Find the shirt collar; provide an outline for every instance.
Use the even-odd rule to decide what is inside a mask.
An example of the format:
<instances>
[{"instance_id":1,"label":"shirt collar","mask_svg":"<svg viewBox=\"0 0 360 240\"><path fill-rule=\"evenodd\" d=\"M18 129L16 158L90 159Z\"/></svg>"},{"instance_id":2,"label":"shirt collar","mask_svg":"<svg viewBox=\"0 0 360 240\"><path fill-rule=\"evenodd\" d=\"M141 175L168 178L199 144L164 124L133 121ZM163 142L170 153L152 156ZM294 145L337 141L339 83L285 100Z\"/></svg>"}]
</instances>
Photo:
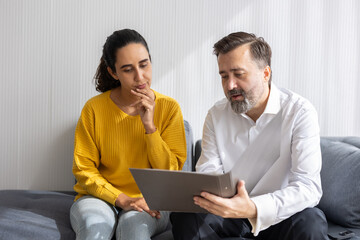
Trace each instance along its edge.
<instances>
[{"instance_id":1,"label":"shirt collar","mask_svg":"<svg viewBox=\"0 0 360 240\"><path fill-rule=\"evenodd\" d=\"M280 95L279 90L275 84L273 83L271 83L270 93L268 101L265 109L263 113L268 114L277 114L281 108L280 101Z\"/></svg>"},{"instance_id":2,"label":"shirt collar","mask_svg":"<svg viewBox=\"0 0 360 240\"><path fill-rule=\"evenodd\" d=\"M272 82L271 84L270 93L267 104L264 111L261 115L261 116L265 114L270 114L274 115L278 113L281 109L280 98L280 92L276 85ZM245 113L242 113L241 116L248 119L252 119Z\"/></svg>"}]
</instances>

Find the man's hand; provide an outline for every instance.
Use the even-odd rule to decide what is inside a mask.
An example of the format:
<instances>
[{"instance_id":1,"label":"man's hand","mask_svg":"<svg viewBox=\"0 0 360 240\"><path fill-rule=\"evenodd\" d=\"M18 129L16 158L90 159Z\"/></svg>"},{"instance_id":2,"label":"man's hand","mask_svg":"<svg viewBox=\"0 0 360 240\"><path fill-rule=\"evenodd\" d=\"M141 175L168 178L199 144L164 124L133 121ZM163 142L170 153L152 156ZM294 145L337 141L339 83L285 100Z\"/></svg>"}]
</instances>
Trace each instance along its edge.
<instances>
[{"instance_id":1,"label":"man's hand","mask_svg":"<svg viewBox=\"0 0 360 240\"><path fill-rule=\"evenodd\" d=\"M224 218L257 218L257 211L256 206L253 201L249 198L248 194L245 188L245 181L239 181L237 185L237 194L230 198L224 198L205 192L201 192L201 197L197 196L194 197L194 203L202 208L206 209L210 213L220 216Z\"/></svg>"},{"instance_id":2,"label":"man's hand","mask_svg":"<svg viewBox=\"0 0 360 240\"><path fill-rule=\"evenodd\" d=\"M161 216L159 211L156 211L150 210L144 198L132 198L123 193L119 195L116 200L115 203L116 206L119 207L125 211L134 210L141 212L145 211L153 217L156 217L158 220Z\"/></svg>"}]
</instances>

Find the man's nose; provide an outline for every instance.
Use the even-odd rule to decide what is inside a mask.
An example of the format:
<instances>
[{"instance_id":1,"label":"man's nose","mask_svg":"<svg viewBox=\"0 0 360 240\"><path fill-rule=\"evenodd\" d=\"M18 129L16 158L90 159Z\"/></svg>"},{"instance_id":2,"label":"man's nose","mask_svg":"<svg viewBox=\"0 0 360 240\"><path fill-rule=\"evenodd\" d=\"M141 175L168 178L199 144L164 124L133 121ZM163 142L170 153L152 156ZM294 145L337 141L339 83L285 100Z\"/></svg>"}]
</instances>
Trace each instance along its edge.
<instances>
[{"instance_id":1,"label":"man's nose","mask_svg":"<svg viewBox=\"0 0 360 240\"><path fill-rule=\"evenodd\" d=\"M227 82L227 86L228 90L236 89L238 87L237 84L236 80L233 78L235 77L229 76L229 78Z\"/></svg>"}]
</instances>

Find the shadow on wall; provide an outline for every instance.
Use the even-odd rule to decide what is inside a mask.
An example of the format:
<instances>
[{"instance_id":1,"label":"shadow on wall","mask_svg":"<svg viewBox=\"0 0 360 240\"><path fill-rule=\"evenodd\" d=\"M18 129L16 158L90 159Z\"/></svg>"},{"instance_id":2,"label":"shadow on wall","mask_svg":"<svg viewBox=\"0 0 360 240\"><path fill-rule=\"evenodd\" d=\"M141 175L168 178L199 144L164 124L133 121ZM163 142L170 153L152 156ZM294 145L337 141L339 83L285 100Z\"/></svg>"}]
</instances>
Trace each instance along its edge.
<instances>
[{"instance_id":1,"label":"shadow on wall","mask_svg":"<svg viewBox=\"0 0 360 240\"><path fill-rule=\"evenodd\" d=\"M127 27L136 29L147 39L151 48L152 55L163 52L165 46L170 52L166 54L159 54L156 58L156 74L159 81L155 84L165 86L169 84L164 81L168 73L174 69L177 71L183 71L183 67L188 65L188 56L192 56L194 52L201 50L205 43L219 37L214 34L213 29L218 29L220 33L224 31L226 24L235 16L239 14L249 5L250 1L246 1L239 9L239 2L234 0L229 1L226 8L226 14L222 14L218 12L219 1L211 1L203 0L196 3L197 7L189 8L187 1L183 2L176 2L176 8L171 0L168 4L172 10L176 12L176 16L175 26L168 26L168 24L160 15L152 16L159 11L145 11L143 24L139 26L133 26L140 21L138 20L131 23L131 16L126 20L121 18L127 17L128 13L115 20L122 24L117 28L122 28ZM60 122L60 126L51 126L50 130L51 132L48 136L49 142L45 142L43 148L40 148L41 153L36 154L38 166L35 167L31 176L31 181L28 185L29 189L46 190L69 191L73 189L74 181L74 177L72 173L74 134L76 123L69 125ZM174 85L174 89L184 88L188 90L188 86L184 86L183 81L175 81ZM193 96L192 91L199 91L200 85L194 87L194 90L188 91L180 91L189 96ZM170 30L169 34L164 34L164 29ZM142 7L145 9L149 3L145 2ZM211 55L211 47L205 50ZM177 99L176 91L172 96ZM196 65L194 61L190 65ZM126 10L122 7L118 9ZM199 13L198 9L203 9ZM169 13L169 17L174 17ZM169 22L173 25L174 21ZM175 75L174 80L178 78ZM189 79L190 82L195 79Z\"/></svg>"},{"instance_id":2,"label":"shadow on wall","mask_svg":"<svg viewBox=\"0 0 360 240\"><path fill-rule=\"evenodd\" d=\"M145 26L138 29L148 41L153 60L153 80L152 85L153 89L171 97L178 101L182 109L184 118L192 124L195 139L199 139L202 134L203 121L206 115L207 111L215 101L224 97L219 79L216 58L212 53L213 44L221 38L230 33L230 29L237 31L246 30L245 26L254 21L256 22L256 16L252 16L247 13L250 7L261 7L261 4L256 4L252 1L242 1L234 0L226 1L226 4L220 1L202 0L204 1L193 1L189 6L189 1L176 1L176 5L172 0L172 12L166 12L164 16L145 16ZM233 23L236 18L245 19L245 21L239 21L237 25ZM166 21L166 18L175 19L171 21ZM122 23L121 27L125 27Z\"/></svg>"},{"instance_id":3,"label":"shadow on wall","mask_svg":"<svg viewBox=\"0 0 360 240\"><path fill-rule=\"evenodd\" d=\"M242 1L241 3L237 0L227 1L225 7L223 2L203 0L201 1L192 2L192 7L189 7L188 1L178 2L173 7L175 16L172 16L170 11L166 14L175 19L175 26L173 26L174 20L170 24L162 18L149 16L143 29L138 29L145 37L149 43L151 53L156 64L154 73L158 81L154 83L158 86L166 86L168 85L166 76L175 69L181 69L181 66L189 64L197 68L202 68L202 71L195 71L200 73L204 70L208 70L204 64L204 59L197 59L191 58L194 54L198 55L202 52L216 59L212 54L212 45L221 38L230 33L226 31L228 25L234 17L238 16L254 3L250 1ZM176 76L174 77L175 85L175 90L179 87L186 87L188 90L188 86L184 86L183 81L176 80ZM199 83L199 88L204 81L192 81L194 84ZM256 17L252 17L246 22L256 21ZM241 28L244 23L237 27L237 31L245 30ZM191 92L185 90L185 93L192 97ZM168 33L164 35L164 29L169 29ZM189 73L195 80L194 72ZM203 46L208 46L208 49L203 50ZM155 29L151 26L160 26ZM170 6L175 4L168 3Z\"/></svg>"},{"instance_id":4,"label":"shadow on wall","mask_svg":"<svg viewBox=\"0 0 360 240\"><path fill-rule=\"evenodd\" d=\"M140 17L129 12L123 16L120 14L115 16L115 21L120 23L124 27L133 27L132 19L136 23L140 23L141 27L135 26L147 39L154 39L150 46L153 53L169 51L169 53L157 56L165 56L157 58L156 71L159 79L158 86L168 86L165 76L175 68L174 83L170 83L176 91L168 95L177 99L189 99L196 94L201 87L201 81L193 81L198 78L205 79L203 70L199 71L202 76L192 76L192 70L188 68L189 64L207 70L202 62L195 58L188 59L195 53L205 51L211 55L212 48L201 50L211 41L211 46L217 37L215 33L220 33L226 30L227 23L242 12L250 5L252 1L245 1L242 5L236 0L227 1L226 7L221 8L224 12L219 12L220 1L214 1L202 0L194 3L193 7L188 6L189 1L178 1L174 5L174 1L164 2L173 11L165 13L166 17L175 17L174 21L164 21L164 17L158 11L159 4L151 4L144 0L141 7L144 11L143 21L135 20ZM42 190L72 190L74 179L71 171L72 167L74 134L76 124L60 123L51 122L50 133L44 133L44 139L38 142L44 146L39 146L38 150L31 153L29 160L37 165L30 168L33 172L24 176L29 182L21 182L20 187L24 185L28 188ZM79 72L75 68L76 64L70 64L72 58L70 50L64 50L64 56L68 55L70 60L69 65L63 65L68 68L68 73ZM61 32L55 32L53 37L60 42L69 42L68 35L62 35ZM29 146L30 152L36 143L29 137L23 140L25 146ZM180 72L186 72L187 82L179 81ZM88 46L80 42L76 42L84 52L88 51ZM61 55L54 58L54 64L61 60ZM74 22L75 26L70 30L74 30L82 23ZM189 90L188 86L191 81L195 86ZM118 9L128 10L119 3L114 4L120 4ZM59 25L60 19L54 19L55 23ZM197 111L193 109L190 115L195 115ZM164 35L164 30L171 30ZM205 96L201 101L207 101ZM125 17L130 17L124 22ZM55 73L60 69L54 69ZM20 169L25 172L29 170ZM177 14L172 16L172 12ZM180 94L185 96L176 96Z\"/></svg>"},{"instance_id":5,"label":"shadow on wall","mask_svg":"<svg viewBox=\"0 0 360 240\"><path fill-rule=\"evenodd\" d=\"M76 126L76 122L67 127L63 127L59 128L64 130L58 133L52 135L51 142L47 144L48 148L43 150L46 156L42 157L43 161L41 164L36 170L37 172L33 174L32 183L29 185L30 189L46 190L63 191L72 191L74 183L74 177L72 173L73 152L74 146L74 134Z\"/></svg>"}]
</instances>

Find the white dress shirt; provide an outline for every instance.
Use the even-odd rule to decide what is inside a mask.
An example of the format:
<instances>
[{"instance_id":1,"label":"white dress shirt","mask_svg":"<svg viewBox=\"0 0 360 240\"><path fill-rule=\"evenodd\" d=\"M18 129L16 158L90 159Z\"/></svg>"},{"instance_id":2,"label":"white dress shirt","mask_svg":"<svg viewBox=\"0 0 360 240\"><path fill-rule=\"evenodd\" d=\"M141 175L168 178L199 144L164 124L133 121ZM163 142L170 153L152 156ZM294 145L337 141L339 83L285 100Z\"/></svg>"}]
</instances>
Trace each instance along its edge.
<instances>
[{"instance_id":1,"label":"white dress shirt","mask_svg":"<svg viewBox=\"0 0 360 240\"><path fill-rule=\"evenodd\" d=\"M259 232L309 207L317 206L322 194L320 175L322 161L321 157L319 128L316 110L308 100L288 90L277 88L272 82L269 98L264 112L255 122L245 114L236 114L232 109L229 101L225 98L217 102L209 111L204 124L202 143L202 152L196 167L197 172L218 173L229 172L239 157L245 150L267 126L280 110L282 110L281 116L280 155L263 173L254 188L250 190L249 194L257 209L257 218L249 219L252 226L252 231L256 237ZM248 167L245 162L243 168L239 169L238 176L256 171L262 167ZM257 143L259 151L269 143L258 138ZM265 158L260 160L265 166L269 160Z\"/></svg>"}]
</instances>

